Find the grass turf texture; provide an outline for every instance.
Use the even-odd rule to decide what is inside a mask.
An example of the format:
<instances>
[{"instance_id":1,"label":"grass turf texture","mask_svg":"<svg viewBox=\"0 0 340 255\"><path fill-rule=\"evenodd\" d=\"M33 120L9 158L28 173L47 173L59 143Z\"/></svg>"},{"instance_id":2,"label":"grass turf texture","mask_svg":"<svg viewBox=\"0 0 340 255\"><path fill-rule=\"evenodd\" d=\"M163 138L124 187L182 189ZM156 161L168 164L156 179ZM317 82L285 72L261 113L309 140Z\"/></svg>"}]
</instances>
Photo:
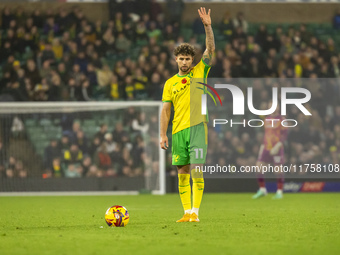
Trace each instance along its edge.
<instances>
[{"instance_id":1,"label":"grass turf texture","mask_svg":"<svg viewBox=\"0 0 340 255\"><path fill-rule=\"evenodd\" d=\"M96 196L64 197L0 197L0 255L19 254L59 254L105 254L109 253L132 254L234 254L310 254L340 254L340 194L286 194L283 200L272 200L270 195L255 201L251 199L251 194L205 194L203 200L200 213L200 223L175 223L182 215L181 203L177 194L162 196L141 195L137 196ZM109 228L104 221L104 214L107 208L115 204L124 205L130 212L130 223L125 228Z\"/></svg>"}]
</instances>

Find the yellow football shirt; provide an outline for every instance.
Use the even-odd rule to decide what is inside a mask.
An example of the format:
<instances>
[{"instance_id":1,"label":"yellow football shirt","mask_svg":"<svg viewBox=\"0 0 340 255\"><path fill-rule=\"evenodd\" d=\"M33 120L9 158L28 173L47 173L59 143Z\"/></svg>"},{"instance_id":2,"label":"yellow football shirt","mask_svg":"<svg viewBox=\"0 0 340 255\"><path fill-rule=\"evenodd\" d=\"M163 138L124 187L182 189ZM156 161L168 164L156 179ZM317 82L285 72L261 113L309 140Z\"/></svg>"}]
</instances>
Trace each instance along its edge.
<instances>
[{"instance_id":1,"label":"yellow football shirt","mask_svg":"<svg viewBox=\"0 0 340 255\"><path fill-rule=\"evenodd\" d=\"M199 63L191 69L191 70L187 75L181 76L177 74L167 80L164 86L163 93L162 102L172 102L174 109L174 113L173 126L172 135L182 130L198 124L202 122L206 121L206 116L201 115L201 95L204 93L205 87L197 82L205 82L209 71L211 67L208 65L201 59ZM190 81L194 78L195 85Z\"/></svg>"}]
</instances>

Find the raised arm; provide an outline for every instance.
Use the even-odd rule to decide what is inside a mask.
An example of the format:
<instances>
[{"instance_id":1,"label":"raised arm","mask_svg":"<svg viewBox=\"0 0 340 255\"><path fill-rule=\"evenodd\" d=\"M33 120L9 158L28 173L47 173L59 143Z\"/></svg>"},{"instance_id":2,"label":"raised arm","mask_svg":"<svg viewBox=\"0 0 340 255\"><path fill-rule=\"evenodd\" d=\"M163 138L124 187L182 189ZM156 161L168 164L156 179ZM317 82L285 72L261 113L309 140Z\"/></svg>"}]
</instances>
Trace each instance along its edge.
<instances>
[{"instance_id":1,"label":"raised arm","mask_svg":"<svg viewBox=\"0 0 340 255\"><path fill-rule=\"evenodd\" d=\"M215 50L215 45L214 36L211 24L211 19L210 14L211 10L209 9L207 14L205 7L201 7L198 11L200 17L204 25L206 36L206 49L203 54L203 60L206 64L211 65L211 62L212 56Z\"/></svg>"}]
</instances>

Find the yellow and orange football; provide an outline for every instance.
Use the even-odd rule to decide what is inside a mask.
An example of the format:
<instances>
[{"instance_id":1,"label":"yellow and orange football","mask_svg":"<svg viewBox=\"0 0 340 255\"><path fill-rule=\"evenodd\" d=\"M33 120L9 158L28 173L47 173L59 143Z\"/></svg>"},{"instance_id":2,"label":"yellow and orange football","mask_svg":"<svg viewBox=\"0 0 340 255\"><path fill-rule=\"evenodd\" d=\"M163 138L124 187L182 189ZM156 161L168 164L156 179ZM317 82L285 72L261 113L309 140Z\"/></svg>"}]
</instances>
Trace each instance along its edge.
<instances>
[{"instance_id":1,"label":"yellow and orange football","mask_svg":"<svg viewBox=\"0 0 340 255\"><path fill-rule=\"evenodd\" d=\"M126 208L122 206L116 205L107 209L106 213L105 214L105 220L109 227L123 227L127 225L129 221L129 214Z\"/></svg>"}]
</instances>

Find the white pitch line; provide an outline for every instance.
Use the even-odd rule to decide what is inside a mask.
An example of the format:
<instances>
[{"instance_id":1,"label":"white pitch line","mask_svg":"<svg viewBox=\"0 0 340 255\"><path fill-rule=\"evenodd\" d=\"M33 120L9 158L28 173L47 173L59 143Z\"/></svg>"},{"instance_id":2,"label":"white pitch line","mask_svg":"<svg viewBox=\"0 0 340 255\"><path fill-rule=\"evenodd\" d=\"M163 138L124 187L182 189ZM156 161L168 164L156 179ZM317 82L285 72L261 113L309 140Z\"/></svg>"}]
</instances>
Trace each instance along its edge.
<instances>
[{"instance_id":1,"label":"white pitch line","mask_svg":"<svg viewBox=\"0 0 340 255\"><path fill-rule=\"evenodd\" d=\"M74 192L0 192L0 197L6 197L25 196L102 196L123 195L139 195L139 191L76 191Z\"/></svg>"}]
</instances>

